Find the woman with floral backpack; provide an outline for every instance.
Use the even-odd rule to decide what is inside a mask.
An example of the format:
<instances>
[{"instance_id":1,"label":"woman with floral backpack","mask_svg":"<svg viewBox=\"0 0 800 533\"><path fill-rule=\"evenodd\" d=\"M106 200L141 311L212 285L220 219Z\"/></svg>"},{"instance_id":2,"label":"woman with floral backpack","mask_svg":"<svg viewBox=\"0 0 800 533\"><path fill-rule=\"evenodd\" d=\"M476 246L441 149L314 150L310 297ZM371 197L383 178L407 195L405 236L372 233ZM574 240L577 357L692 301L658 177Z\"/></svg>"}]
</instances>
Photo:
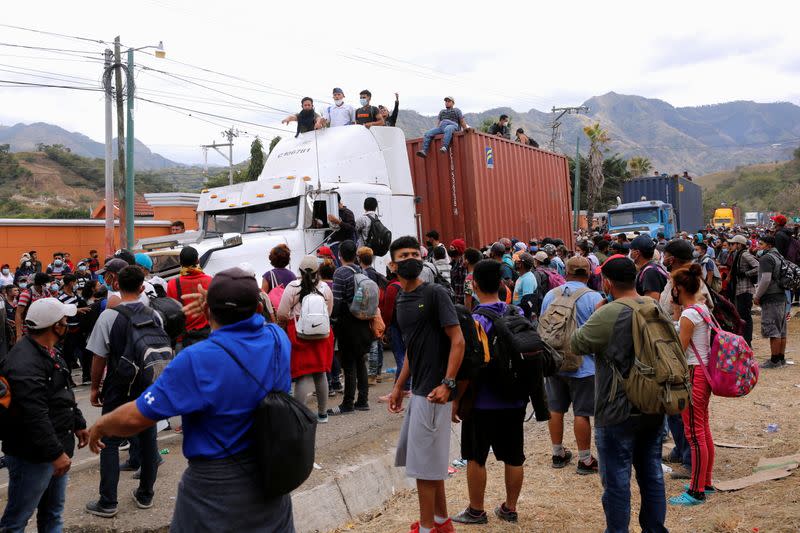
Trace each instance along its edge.
<instances>
[{"instance_id":1,"label":"woman with floral backpack","mask_svg":"<svg viewBox=\"0 0 800 533\"><path fill-rule=\"evenodd\" d=\"M685 486L686 491L678 496L669 499L669 504L681 506L691 506L704 503L707 494L715 492L712 481L712 474L715 454L714 445L709 422L709 403L712 392L704 367L708 362L711 344L711 331L703 316L709 316L709 310L703 301L697 299L703 275L702 267L697 264L692 264L687 268L680 269L672 272L672 301L683 308L679 322L679 337L687 356L691 386L691 400L688 408L681 413L685 434L691 450L691 472L690 483Z\"/></svg>"}]
</instances>

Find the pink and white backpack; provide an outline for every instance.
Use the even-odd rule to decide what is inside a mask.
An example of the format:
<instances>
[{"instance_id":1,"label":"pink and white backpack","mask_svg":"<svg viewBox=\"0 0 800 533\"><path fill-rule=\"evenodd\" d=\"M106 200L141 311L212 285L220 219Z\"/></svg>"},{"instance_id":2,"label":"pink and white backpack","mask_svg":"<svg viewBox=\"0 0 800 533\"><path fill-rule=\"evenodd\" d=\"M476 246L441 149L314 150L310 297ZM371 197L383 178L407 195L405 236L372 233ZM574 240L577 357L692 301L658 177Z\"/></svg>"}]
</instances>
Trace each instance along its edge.
<instances>
[{"instance_id":1,"label":"pink and white backpack","mask_svg":"<svg viewBox=\"0 0 800 533\"><path fill-rule=\"evenodd\" d=\"M707 365L702 365L702 359L693 343L690 344L711 386L712 393L718 396L727 397L739 397L747 395L756 385L759 375L759 368L752 350L743 337L721 329L714 317L698 306L695 305L688 307L698 312L706 323L715 333L708 357Z\"/></svg>"}]
</instances>

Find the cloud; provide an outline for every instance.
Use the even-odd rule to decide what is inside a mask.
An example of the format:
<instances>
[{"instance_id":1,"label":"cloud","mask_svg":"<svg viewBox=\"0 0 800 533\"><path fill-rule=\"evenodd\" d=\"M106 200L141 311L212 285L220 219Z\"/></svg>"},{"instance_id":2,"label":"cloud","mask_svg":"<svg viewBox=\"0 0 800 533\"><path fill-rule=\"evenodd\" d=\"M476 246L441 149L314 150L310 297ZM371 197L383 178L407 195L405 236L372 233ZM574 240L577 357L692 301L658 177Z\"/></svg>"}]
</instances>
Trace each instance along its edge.
<instances>
[{"instance_id":1,"label":"cloud","mask_svg":"<svg viewBox=\"0 0 800 533\"><path fill-rule=\"evenodd\" d=\"M658 42L658 49L649 62L649 67L655 70L662 70L730 59L737 57L745 57L760 53L765 49L772 48L782 41L776 36L739 36L735 38L721 37L713 37L706 35L695 35L684 38L668 38Z\"/></svg>"}]
</instances>

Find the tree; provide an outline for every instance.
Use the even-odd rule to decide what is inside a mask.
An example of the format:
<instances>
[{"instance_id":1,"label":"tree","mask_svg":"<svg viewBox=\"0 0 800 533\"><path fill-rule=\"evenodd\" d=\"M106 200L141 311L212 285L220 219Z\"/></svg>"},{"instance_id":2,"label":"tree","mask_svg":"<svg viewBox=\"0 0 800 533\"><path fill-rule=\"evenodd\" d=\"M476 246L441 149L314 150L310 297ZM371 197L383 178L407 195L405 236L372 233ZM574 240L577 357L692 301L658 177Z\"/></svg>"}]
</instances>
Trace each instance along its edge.
<instances>
[{"instance_id":1,"label":"tree","mask_svg":"<svg viewBox=\"0 0 800 533\"><path fill-rule=\"evenodd\" d=\"M593 125L584 127L584 132L590 140L589 159L589 180L587 196L587 221L592 221L594 216L595 206L598 198L602 193L605 177L603 170L603 153L605 144L610 140L607 131L601 128L599 122Z\"/></svg>"},{"instance_id":2,"label":"tree","mask_svg":"<svg viewBox=\"0 0 800 533\"><path fill-rule=\"evenodd\" d=\"M482 132L484 133L488 133L489 132L489 128L495 123L495 120L491 118L486 118L477 129Z\"/></svg>"},{"instance_id":3,"label":"tree","mask_svg":"<svg viewBox=\"0 0 800 533\"><path fill-rule=\"evenodd\" d=\"M262 142L257 135L251 145L251 154L249 166L248 165L246 180L251 181L257 180L263 169L265 161Z\"/></svg>"},{"instance_id":4,"label":"tree","mask_svg":"<svg viewBox=\"0 0 800 533\"><path fill-rule=\"evenodd\" d=\"M271 141L269 147L268 155L270 154L281 139L281 136L275 136Z\"/></svg>"},{"instance_id":5,"label":"tree","mask_svg":"<svg viewBox=\"0 0 800 533\"><path fill-rule=\"evenodd\" d=\"M637 157L639 156L631 158L628 162L628 170L633 178L644 176L649 174L652 168L652 164L648 157Z\"/></svg>"}]
</instances>

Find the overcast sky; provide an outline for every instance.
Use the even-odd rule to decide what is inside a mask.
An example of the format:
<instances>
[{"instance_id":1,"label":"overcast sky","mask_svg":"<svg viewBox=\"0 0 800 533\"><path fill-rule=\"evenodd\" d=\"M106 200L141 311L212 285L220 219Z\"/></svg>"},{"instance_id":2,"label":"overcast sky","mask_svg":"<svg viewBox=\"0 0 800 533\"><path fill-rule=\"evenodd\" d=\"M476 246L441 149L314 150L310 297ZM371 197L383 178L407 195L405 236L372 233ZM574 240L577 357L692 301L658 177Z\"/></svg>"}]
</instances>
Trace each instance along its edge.
<instances>
[{"instance_id":1,"label":"overcast sky","mask_svg":"<svg viewBox=\"0 0 800 533\"><path fill-rule=\"evenodd\" d=\"M108 41L119 35L125 46L142 47L163 41L168 59L155 59L149 51L137 52L136 63L183 78L137 69L137 97L226 117L218 118L141 101L136 104L136 137L165 157L188 163L203 161L199 144L223 141L219 132L234 123L240 130L268 139L281 132L280 118L299 109L299 95L313 96L321 108L335 85L343 88L350 104L357 104L358 90L370 88L374 103L391 104L395 90L400 93L401 106L432 115L440 109L443 95L452 95L465 113L506 105L518 111L574 105L609 91L662 99L678 107L739 100L800 102L800 33L796 29L800 5L796 2L611 1L606 3L570 1L546 2L453 2L412 1L396 2L263 2L190 0L113 2L41 0L37 2L5 1L0 23ZM0 79L98 88L104 44L0 27ZM104 132L102 93L48 88L8 88L0 81L0 125L46 121L103 141ZM252 137L244 135L237 140L236 160L245 158ZM71 52L12 47L7 44L59 49ZM224 164L223 158L209 154L209 163ZM221 72L224 77L195 67Z\"/></svg>"}]
</instances>

